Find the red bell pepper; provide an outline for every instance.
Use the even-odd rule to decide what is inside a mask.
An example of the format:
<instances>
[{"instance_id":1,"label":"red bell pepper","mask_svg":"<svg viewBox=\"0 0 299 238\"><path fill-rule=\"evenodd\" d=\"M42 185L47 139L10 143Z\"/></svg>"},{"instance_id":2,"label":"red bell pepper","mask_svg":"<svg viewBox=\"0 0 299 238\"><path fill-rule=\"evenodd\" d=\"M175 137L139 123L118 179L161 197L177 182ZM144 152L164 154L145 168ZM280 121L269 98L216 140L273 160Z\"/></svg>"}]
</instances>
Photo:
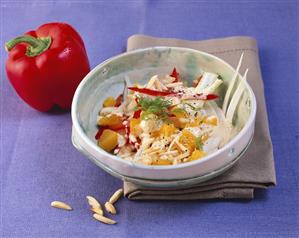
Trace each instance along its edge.
<instances>
[{"instance_id":1,"label":"red bell pepper","mask_svg":"<svg viewBox=\"0 0 299 238\"><path fill-rule=\"evenodd\" d=\"M104 126L100 126L99 125L98 130L95 136L95 139L98 140L102 134L105 129L110 129L116 131L120 131L126 128L125 127L122 123L121 125Z\"/></svg>"},{"instance_id":2,"label":"red bell pepper","mask_svg":"<svg viewBox=\"0 0 299 238\"><path fill-rule=\"evenodd\" d=\"M140 108L139 110L135 111L133 115L133 118L137 119L140 118L142 111Z\"/></svg>"},{"instance_id":3,"label":"red bell pepper","mask_svg":"<svg viewBox=\"0 0 299 238\"><path fill-rule=\"evenodd\" d=\"M176 79L175 80L174 82L178 82L180 79L178 71L177 73L175 66L171 74L170 75L170 76Z\"/></svg>"},{"instance_id":4,"label":"red bell pepper","mask_svg":"<svg viewBox=\"0 0 299 238\"><path fill-rule=\"evenodd\" d=\"M25 33L25 35L18 37L6 43L5 48L9 52L9 56L6 62L6 69L9 80L21 98L32 107L40 111L49 111L55 104L64 109L69 109L71 104L74 93L78 85L83 78L90 70L88 59L84 44L80 36L70 25L63 23L49 23L41 26L36 30Z\"/></svg>"},{"instance_id":5,"label":"red bell pepper","mask_svg":"<svg viewBox=\"0 0 299 238\"><path fill-rule=\"evenodd\" d=\"M116 98L115 107L119 107L123 101L123 94L121 94Z\"/></svg>"},{"instance_id":6,"label":"red bell pepper","mask_svg":"<svg viewBox=\"0 0 299 238\"><path fill-rule=\"evenodd\" d=\"M128 89L133 91L149 95L154 96L164 96L175 95L175 93L170 91L160 91L144 88L132 87L128 87Z\"/></svg>"},{"instance_id":7,"label":"red bell pepper","mask_svg":"<svg viewBox=\"0 0 299 238\"><path fill-rule=\"evenodd\" d=\"M215 94L209 94L205 95L207 97L203 100L213 100L218 98L219 96Z\"/></svg>"},{"instance_id":8,"label":"red bell pepper","mask_svg":"<svg viewBox=\"0 0 299 238\"><path fill-rule=\"evenodd\" d=\"M98 131L96 135L95 134L95 139L98 140L99 140L104 130L108 128L107 126L100 126L98 129Z\"/></svg>"}]
</instances>

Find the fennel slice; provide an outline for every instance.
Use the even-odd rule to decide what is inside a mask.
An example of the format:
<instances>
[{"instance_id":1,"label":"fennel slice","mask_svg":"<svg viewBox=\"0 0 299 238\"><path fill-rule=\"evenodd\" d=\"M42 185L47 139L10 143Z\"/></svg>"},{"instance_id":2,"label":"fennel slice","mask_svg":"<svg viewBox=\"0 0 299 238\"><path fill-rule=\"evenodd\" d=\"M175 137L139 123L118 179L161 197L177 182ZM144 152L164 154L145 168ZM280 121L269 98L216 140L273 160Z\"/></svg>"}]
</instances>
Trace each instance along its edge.
<instances>
[{"instance_id":1,"label":"fennel slice","mask_svg":"<svg viewBox=\"0 0 299 238\"><path fill-rule=\"evenodd\" d=\"M242 52L242 53L239 60L238 64L231 81L229 84L228 88L225 95L222 107L223 113L226 114L226 112L228 105L229 100L231 92L232 92L234 85L238 76L238 73L240 69L243 58L244 52Z\"/></svg>"},{"instance_id":2,"label":"fennel slice","mask_svg":"<svg viewBox=\"0 0 299 238\"><path fill-rule=\"evenodd\" d=\"M240 82L236 90L228 107L226 115L226 119L231 125L232 123L233 117L239 101L245 88L244 81L246 81L248 70L247 68L246 70L243 77L243 81Z\"/></svg>"},{"instance_id":3,"label":"fennel slice","mask_svg":"<svg viewBox=\"0 0 299 238\"><path fill-rule=\"evenodd\" d=\"M216 113L215 105L211 104L211 102L206 102L205 105L206 107L205 108L207 112L208 115L214 115L218 118L216 119L220 119L218 117L217 111Z\"/></svg>"},{"instance_id":4,"label":"fennel slice","mask_svg":"<svg viewBox=\"0 0 299 238\"><path fill-rule=\"evenodd\" d=\"M194 93L200 93L206 88L212 85L217 79L218 75L213 73L208 72L204 72L202 79L200 81L196 87L194 91L196 92Z\"/></svg>"},{"instance_id":5,"label":"fennel slice","mask_svg":"<svg viewBox=\"0 0 299 238\"><path fill-rule=\"evenodd\" d=\"M214 83L207 87L203 89L203 93L212 93L221 85L223 81L219 79L216 79L216 81Z\"/></svg>"},{"instance_id":6,"label":"fennel slice","mask_svg":"<svg viewBox=\"0 0 299 238\"><path fill-rule=\"evenodd\" d=\"M124 82L123 97L124 101L127 97L128 93L128 85L130 85L130 80L128 76L126 75L124 78Z\"/></svg>"},{"instance_id":7,"label":"fennel slice","mask_svg":"<svg viewBox=\"0 0 299 238\"><path fill-rule=\"evenodd\" d=\"M155 83L158 78L158 75L154 75L154 77L153 75L147 84L146 84L145 88L151 89L155 89Z\"/></svg>"}]
</instances>

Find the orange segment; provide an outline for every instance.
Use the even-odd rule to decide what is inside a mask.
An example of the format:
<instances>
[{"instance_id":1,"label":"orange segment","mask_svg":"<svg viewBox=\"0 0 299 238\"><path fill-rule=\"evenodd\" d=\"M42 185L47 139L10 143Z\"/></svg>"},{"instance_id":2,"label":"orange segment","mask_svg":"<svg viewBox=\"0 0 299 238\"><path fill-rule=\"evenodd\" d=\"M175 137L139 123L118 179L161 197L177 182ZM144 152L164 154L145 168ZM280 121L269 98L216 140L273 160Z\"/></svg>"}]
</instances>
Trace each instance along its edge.
<instances>
[{"instance_id":1,"label":"orange segment","mask_svg":"<svg viewBox=\"0 0 299 238\"><path fill-rule=\"evenodd\" d=\"M193 121L187 124L186 123L186 127L197 127L202 123L203 119L204 118L198 117L196 117Z\"/></svg>"},{"instance_id":2,"label":"orange segment","mask_svg":"<svg viewBox=\"0 0 299 238\"><path fill-rule=\"evenodd\" d=\"M207 141L207 140L209 137L209 135L205 133L205 135L204 133L201 137L201 141L203 142Z\"/></svg>"},{"instance_id":3,"label":"orange segment","mask_svg":"<svg viewBox=\"0 0 299 238\"><path fill-rule=\"evenodd\" d=\"M196 138L189 130L185 129L183 129L182 134L180 137L179 142L189 149L190 152L194 151L195 147L195 142Z\"/></svg>"},{"instance_id":4,"label":"orange segment","mask_svg":"<svg viewBox=\"0 0 299 238\"><path fill-rule=\"evenodd\" d=\"M153 165L170 165L173 163L171 161L163 159L158 159L151 164Z\"/></svg>"},{"instance_id":5,"label":"orange segment","mask_svg":"<svg viewBox=\"0 0 299 238\"><path fill-rule=\"evenodd\" d=\"M103 117L101 117L98 121L98 125L101 126L107 126L112 129L116 130L120 129L124 127L122 123L123 123L123 118L113 114L111 116Z\"/></svg>"},{"instance_id":6,"label":"orange segment","mask_svg":"<svg viewBox=\"0 0 299 238\"><path fill-rule=\"evenodd\" d=\"M177 130L177 128L172 124L163 124L159 131L159 135L162 136L168 137L175 133Z\"/></svg>"},{"instance_id":7,"label":"orange segment","mask_svg":"<svg viewBox=\"0 0 299 238\"><path fill-rule=\"evenodd\" d=\"M185 122L180 121L180 119L176 117L169 117L169 119L173 125L177 128L184 128L186 124Z\"/></svg>"},{"instance_id":8,"label":"orange segment","mask_svg":"<svg viewBox=\"0 0 299 238\"><path fill-rule=\"evenodd\" d=\"M190 161L191 161L197 160L202 158L207 154L203 151L199 150L194 150L192 153L191 157L190 155Z\"/></svg>"},{"instance_id":9,"label":"orange segment","mask_svg":"<svg viewBox=\"0 0 299 238\"><path fill-rule=\"evenodd\" d=\"M217 117L215 116L210 116L206 118L205 118L203 122L207 124L213 125L216 126L218 122Z\"/></svg>"},{"instance_id":10,"label":"orange segment","mask_svg":"<svg viewBox=\"0 0 299 238\"><path fill-rule=\"evenodd\" d=\"M106 98L103 103L103 107L111 107L115 106L116 102L116 100L111 96L107 98Z\"/></svg>"},{"instance_id":11,"label":"orange segment","mask_svg":"<svg viewBox=\"0 0 299 238\"><path fill-rule=\"evenodd\" d=\"M114 131L109 129L105 129L100 137L98 141L98 144L100 147L108 152L111 152L118 144L118 134Z\"/></svg>"},{"instance_id":12,"label":"orange segment","mask_svg":"<svg viewBox=\"0 0 299 238\"><path fill-rule=\"evenodd\" d=\"M130 122L130 131L132 134L136 136L136 135L140 135L142 132L142 130L140 126L140 120L141 122L140 118L136 119L137 118L132 118Z\"/></svg>"}]
</instances>

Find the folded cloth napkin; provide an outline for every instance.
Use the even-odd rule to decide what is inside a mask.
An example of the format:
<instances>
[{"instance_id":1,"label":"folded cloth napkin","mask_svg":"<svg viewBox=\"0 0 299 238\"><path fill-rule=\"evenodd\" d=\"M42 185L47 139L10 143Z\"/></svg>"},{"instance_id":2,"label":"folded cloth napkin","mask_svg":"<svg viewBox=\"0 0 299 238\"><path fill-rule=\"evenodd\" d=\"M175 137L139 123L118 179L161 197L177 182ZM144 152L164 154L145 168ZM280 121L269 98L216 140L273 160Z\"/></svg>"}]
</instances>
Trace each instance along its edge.
<instances>
[{"instance_id":1,"label":"folded cloth napkin","mask_svg":"<svg viewBox=\"0 0 299 238\"><path fill-rule=\"evenodd\" d=\"M259 188L267 188L276 184L275 172L271 139L269 131L266 106L265 104L263 83L260 70L257 44L254 38L246 37L235 37L198 41L192 41L173 39L157 38L141 35L133 35L128 39L127 46L128 51L136 49L157 46L170 46L185 47L203 51L215 55L236 67L241 53L244 52L244 57L240 72L244 74L245 68L249 68L247 79L255 94L257 102L257 112L254 138L250 146L243 157L230 169L225 173L211 180L190 187L182 188L155 188L143 186L129 182L124 182L124 193L127 198L133 200L184 200L207 199L252 199L254 196L254 189Z\"/></svg>"}]
</instances>

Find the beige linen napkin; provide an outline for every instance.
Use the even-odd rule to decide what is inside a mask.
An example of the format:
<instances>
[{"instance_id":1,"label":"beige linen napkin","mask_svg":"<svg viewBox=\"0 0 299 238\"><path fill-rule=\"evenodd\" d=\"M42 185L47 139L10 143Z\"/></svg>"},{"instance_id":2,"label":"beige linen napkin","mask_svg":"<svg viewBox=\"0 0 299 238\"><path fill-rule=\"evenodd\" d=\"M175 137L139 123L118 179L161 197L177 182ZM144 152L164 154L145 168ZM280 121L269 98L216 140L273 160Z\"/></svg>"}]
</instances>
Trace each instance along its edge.
<instances>
[{"instance_id":1,"label":"beige linen napkin","mask_svg":"<svg viewBox=\"0 0 299 238\"><path fill-rule=\"evenodd\" d=\"M173 39L157 38L141 35L133 35L128 39L127 46L128 51L141 48L156 46L169 46L186 47L207 52L221 58L229 63L235 68L237 64L242 51L245 54L240 72L243 74L246 68L250 68L247 79L255 94L257 102L257 112L254 138L249 148L241 159L229 170L225 173L211 180L185 188L167 188L159 189L146 187L128 182L124 182L124 193L127 198L133 200L183 200L206 199L231 199L235 198L246 199L252 199L254 196L254 188L265 188L276 185L276 181L271 139L269 131L266 106L265 104L263 82L261 76L259 61L257 44L254 38L246 37L235 37L198 41L192 41Z\"/></svg>"}]
</instances>

